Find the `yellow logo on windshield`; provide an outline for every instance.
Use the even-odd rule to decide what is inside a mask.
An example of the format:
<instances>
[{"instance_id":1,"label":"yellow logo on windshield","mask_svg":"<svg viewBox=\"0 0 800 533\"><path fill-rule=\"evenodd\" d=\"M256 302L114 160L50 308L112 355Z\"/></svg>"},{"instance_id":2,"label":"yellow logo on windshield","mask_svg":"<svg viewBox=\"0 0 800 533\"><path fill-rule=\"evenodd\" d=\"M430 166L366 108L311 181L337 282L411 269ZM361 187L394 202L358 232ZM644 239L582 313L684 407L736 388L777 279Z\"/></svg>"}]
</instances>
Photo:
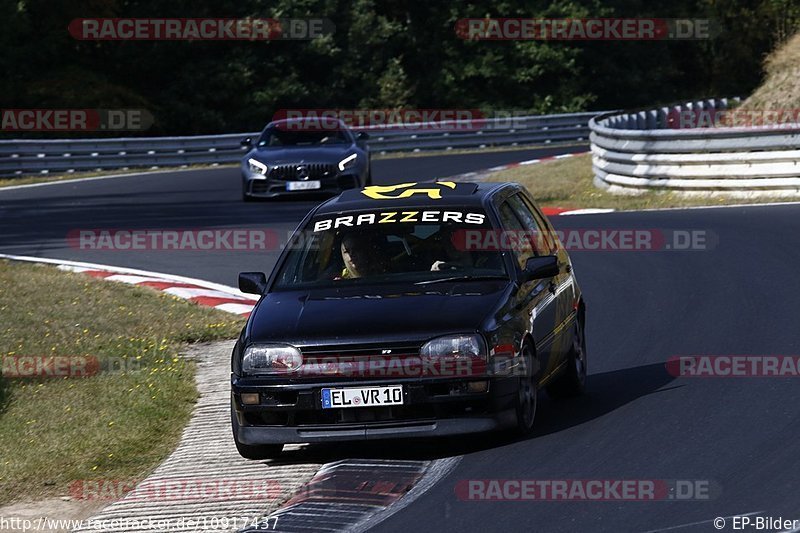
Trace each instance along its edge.
<instances>
[{"instance_id":1,"label":"yellow logo on windshield","mask_svg":"<svg viewBox=\"0 0 800 533\"><path fill-rule=\"evenodd\" d=\"M361 190L363 194L373 199L383 200L408 198L416 194L427 194L430 199L441 199L442 188L414 188L418 183L403 183L403 184L380 186L369 186ZM445 181L436 183L450 189L455 189L456 185L454 182ZM396 195L388 195L385 193L392 193L399 190L403 191Z\"/></svg>"}]
</instances>

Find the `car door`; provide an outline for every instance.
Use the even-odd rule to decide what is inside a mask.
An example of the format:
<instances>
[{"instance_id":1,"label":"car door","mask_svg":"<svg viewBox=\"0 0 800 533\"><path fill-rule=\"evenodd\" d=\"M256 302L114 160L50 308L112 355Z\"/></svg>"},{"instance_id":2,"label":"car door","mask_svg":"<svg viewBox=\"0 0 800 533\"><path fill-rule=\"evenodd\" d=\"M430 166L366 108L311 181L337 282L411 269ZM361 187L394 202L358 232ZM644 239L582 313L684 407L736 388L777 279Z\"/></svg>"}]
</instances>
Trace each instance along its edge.
<instances>
[{"instance_id":1,"label":"car door","mask_svg":"<svg viewBox=\"0 0 800 533\"><path fill-rule=\"evenodd\" d=\"M551 351L554 338L553 333L556 322L556 310L554 294L551 290L552 279L541 279L520 283L515 303L515 307L527 323L534 340L538 360L540 365L541 377L547 376L551 367ZM516 213L509 200L504 200L498 207L498 213L503 231L510 232L516 236L530 236L530 230ZM528 259L539 254L533 245L524 243L525 239L512 238L505 240L512 246L510 251L514 258L518 275L522 271Z\"/></svg>"},{"instance_id":2,"label":"car door","mask_svg":"<svg viewBox=\"0 0 800 533\"><path fill-rule=\"evenodd\" d=\"M551 366L548 370L553 372L566 358L572 343L572 325L576 315L575 307L576 299L576 290L569 257L561 245L553 228L530 199L523 193L519 193L510 199L510 203L525 224L539 232L541 236L537 241L542 255L557 255L561 272L553 279L550 288L555 297L555 317L554 338L551 349L552 356L550 360Z\"/></svg>"}]
</instances>

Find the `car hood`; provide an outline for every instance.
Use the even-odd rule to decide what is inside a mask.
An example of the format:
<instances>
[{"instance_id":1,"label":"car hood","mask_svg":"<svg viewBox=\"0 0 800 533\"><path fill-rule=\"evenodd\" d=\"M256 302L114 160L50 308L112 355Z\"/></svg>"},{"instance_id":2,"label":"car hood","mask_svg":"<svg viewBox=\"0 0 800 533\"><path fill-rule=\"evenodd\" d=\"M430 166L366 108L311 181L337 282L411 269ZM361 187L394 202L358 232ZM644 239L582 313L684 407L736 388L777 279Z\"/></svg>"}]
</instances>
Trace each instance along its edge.
<instances>
[{"instance_id":1,"label":"car hood","mask_svg":"<svg viewBox=\"0 0 800 533\"><path fill-rule=\"evenodd\" d=\"M444 283L431 286L405 287L401 289L337 289L306 291L276 292L265 295L254 311L249 331L249 342L285 342L299 346L350 344L360 343L422 341L442 334L479 330L486 318L495 313L498 303L510 286L510 281L493 280L462 283Z\"/></svg>"},{"instance_id":2,"label":"car hood","mask_svg":"<svg viewBox=\"0 0 800 533\"><path fill-rule=\"evenodd\" d=\"M318 162L337 163L347 155L353 152L354 148L353 144L342 144L344 145L310 147L306 148L259 148L254 151L251 156L260 161L269 164L298 163L313 163Z\"/></svg>"}]
</instances>

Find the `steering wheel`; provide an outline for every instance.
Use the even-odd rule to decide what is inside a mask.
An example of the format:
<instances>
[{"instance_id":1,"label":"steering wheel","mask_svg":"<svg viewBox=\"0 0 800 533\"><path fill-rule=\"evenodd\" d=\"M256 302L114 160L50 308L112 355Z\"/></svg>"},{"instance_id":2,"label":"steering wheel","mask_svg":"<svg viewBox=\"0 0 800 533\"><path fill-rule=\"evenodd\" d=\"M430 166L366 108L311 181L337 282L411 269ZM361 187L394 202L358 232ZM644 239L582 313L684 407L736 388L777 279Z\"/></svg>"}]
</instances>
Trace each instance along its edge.
<instances>
[{"instance_id":1,"label":"steering wheel","mask_svg":"<svg viewBox=\"0 0 800 533\"><path fill-rule=\"evenodd\" d=\"M431 267L431 271L447 271L464 270L465 266L461 264L453 262L435 261Z\"/></svg>"}]
</instances>

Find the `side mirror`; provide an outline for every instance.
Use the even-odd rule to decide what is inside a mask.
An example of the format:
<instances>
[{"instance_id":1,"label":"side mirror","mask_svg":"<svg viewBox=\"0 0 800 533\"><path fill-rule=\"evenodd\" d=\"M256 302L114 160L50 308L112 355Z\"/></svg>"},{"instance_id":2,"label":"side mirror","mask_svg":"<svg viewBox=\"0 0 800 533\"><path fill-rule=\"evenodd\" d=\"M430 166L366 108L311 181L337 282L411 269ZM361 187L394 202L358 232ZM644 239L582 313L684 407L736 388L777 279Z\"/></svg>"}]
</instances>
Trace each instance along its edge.
<instances>
[{"instance_id":1,"label":"side mirror","mask_svg":"<svg viewBox=\"0 0 800 533\"><path fill-rule=\"evenodd\" d=\"M525 282L539 279L543 279L557 276L560 272L557 255L532 257L527 260L522 276Z\"/></svg>"},{"instance_id":2,"label":"side mirror","mask_svg":"<svg viewBox=\"0 0 800 533\"><path fill-rule=\"evenodd\" d=\"M238 282L239 290L244 293L260 295L263 295L267 288L267 280L266 275L262 272L243 272L239 274Z\"/></svg>"},{"instance_id":3,"label":"side mirror","mask_svg":"<svg viewBox=\"0 0 800 533\"><path fill-rule=\"evenodd\" d=\"M244 148L249 149L253 147L252 139L251 137L247 137L240 142L240 145Z\"/></svg>"},{"instance_id":4,"label":"side mirror","mask_svg":"<svg viewBox=\"0 0 800 533\"><path fill-rule=\"evenodd\" d=\"M364 141L369 139L370 137L368 133L362 131L357 133L356 138L359 141Z\"/></svg>"}]
</instances>

